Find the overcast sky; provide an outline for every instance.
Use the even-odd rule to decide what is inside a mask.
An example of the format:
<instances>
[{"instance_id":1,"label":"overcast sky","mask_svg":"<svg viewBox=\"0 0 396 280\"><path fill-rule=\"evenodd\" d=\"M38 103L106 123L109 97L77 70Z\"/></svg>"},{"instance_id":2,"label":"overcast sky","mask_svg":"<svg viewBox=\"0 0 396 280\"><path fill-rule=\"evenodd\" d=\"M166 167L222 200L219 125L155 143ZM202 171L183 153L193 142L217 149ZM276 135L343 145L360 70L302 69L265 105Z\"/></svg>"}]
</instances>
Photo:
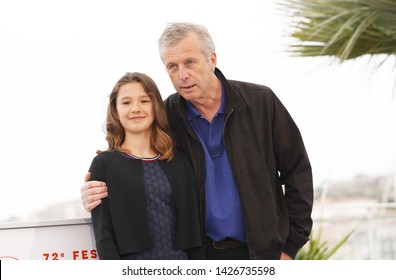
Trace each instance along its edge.
<instances>
[{"instance_id":1,"label":"overcast sky","mask_svg":"<svg viewBox=\"0 0 396 280\"><path fill-rule=\"evenodd\" d=\"M26 216L33 211L42 209L48 204L79 199L83 178L97 149L107 148L102 129L109 94L116 81L127 71L145 72L156 81L164 98L174 91L158 55L157 40L167 22L175 21L190 21L203 24L209 29L216 44L218 66L228 78L268 85L286 106L301 130L313 166L315 185L319 186L326 180L345 180L361 174L375 175L396 173L396 96L392 97L396 72L394 58L378 68L374 67L382 60L364 58L341 64L327 58L295 58L286 53L290 19L279 15L271 1L256 0L234 1L181 1L177 0L157 1L75 1L12 0L0 2L0 79L1 108L0 113L2 128L0 143L2 150L0 158L1 172L0 221L12 215Z\"/></svg>"}]
</instances>

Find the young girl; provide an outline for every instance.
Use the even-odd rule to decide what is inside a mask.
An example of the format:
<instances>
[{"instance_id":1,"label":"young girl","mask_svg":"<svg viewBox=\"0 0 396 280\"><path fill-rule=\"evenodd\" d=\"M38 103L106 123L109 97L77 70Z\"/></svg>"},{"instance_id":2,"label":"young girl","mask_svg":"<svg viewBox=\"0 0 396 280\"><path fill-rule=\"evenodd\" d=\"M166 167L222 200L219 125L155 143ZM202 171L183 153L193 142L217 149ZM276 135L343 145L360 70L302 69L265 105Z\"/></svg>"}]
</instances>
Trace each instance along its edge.
<instances>
[{"instance_id":1,"label":"young girl","mask_svg":"<svg viewBox=\"0 0 396 280\"><path fill-rule=\"evenodd\" d=\"M200 229L196 196L191 165L184 155L174 150L172 139L168 133L169 128L165 108L159 91L153 80L145 74L135 72L125 74L116 84L110 96L106 120L106 139L109 146L107 151L101 152L94 158L90 168L91 180L106 181L109 195L91 213L96 245L100 259L187 259L195 256L201 245Z\"/></svg>"}]
</instances>

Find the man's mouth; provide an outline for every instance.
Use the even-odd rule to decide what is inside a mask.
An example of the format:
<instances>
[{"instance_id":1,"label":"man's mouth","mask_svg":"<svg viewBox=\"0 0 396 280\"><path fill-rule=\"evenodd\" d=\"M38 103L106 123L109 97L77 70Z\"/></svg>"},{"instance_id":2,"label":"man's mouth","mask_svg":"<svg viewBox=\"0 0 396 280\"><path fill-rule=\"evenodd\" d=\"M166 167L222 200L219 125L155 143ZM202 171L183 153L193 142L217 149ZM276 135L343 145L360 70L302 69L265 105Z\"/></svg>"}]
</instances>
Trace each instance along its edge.
<instances>
[{"instance_id":1,"label":"man's mouth","mask_svg":"<svg viewBox=\"0 0 396 280\"><path fill-rule=\"evenodd\" d=\"M182 86L181 88L185 90L187 90L192 88L196 85L191 85L189 86Z\"/></svg>"}]
</instances>

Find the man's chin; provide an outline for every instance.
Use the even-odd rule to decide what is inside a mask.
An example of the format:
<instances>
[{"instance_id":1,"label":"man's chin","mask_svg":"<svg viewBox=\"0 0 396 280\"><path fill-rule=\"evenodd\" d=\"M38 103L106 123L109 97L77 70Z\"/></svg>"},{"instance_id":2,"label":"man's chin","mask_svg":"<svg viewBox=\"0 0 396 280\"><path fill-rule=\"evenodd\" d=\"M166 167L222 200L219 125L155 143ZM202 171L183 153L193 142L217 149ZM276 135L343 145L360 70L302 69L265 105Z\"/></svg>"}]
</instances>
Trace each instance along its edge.
<instances>
[{"instance_id":1,"label":"man's chin","mask_svg":"<svg viewBox=\"0 0 396 280\"><path fill-rule=\"evenodd\" d=\"M183 90L179 91L179 94L187 100L190 101L196 98L196 94L195 96L194 91L189 90L185 91L187 90Z\"/></svg>"}]
</instances>

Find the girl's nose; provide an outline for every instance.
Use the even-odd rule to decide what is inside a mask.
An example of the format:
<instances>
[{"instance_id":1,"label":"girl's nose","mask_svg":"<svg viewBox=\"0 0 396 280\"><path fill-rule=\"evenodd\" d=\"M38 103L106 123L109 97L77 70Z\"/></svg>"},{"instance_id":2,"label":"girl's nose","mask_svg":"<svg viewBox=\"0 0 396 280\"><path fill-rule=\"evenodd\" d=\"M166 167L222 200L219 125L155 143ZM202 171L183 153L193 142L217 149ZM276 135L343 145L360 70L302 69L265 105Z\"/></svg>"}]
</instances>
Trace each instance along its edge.
<instances>
[{"instance_id":1,"label":"girl's nose","mask_svg":"<svg viewBox=\"0 0 396 280\"><path fill-rule=\"evenodd\" d=\"M136 103L133 103L131 108L131 112L134 113L140 112L140 108L138 102L134 102Z\"/></svg>"}]
</instances>

